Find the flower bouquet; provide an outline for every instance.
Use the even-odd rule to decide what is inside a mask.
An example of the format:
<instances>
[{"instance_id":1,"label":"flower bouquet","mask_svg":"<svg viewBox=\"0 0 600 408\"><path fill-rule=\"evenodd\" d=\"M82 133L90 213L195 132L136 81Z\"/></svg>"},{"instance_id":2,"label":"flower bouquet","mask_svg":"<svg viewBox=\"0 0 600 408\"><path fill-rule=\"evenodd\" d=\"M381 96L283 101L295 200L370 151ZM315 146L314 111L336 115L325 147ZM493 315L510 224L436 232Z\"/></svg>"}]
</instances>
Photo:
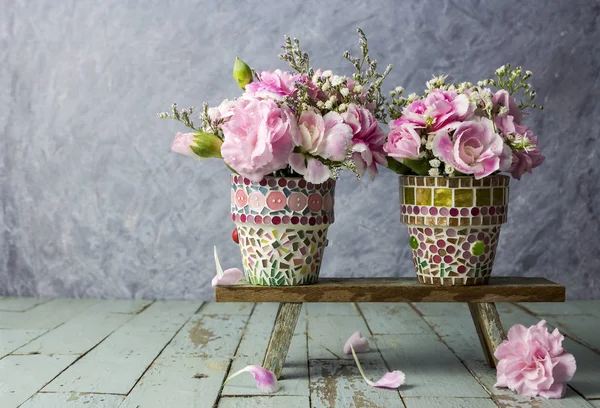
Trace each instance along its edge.
<instances>
[{"instance_id":1,"label":"flower bouquet","mask_svg":"<svg viewBox=\"0 0 600 408\"><path fill-rule=\"evenodd\" d=\"M487 283L491 273L501 224L506 223L509 187L509 177L499 173L508 171L516 180L542 163L544 159L537 145L537 138L523 122L525 109L538 107L533 102L536 95L529 82L531 72L506 65L496 70L496 78L480 81L476 86L468 82L448 84L445 76L435 77L427 83L427 89L423 95L412 94L405 98L401 88L394 89L388 108L391 116L390 131L384 149L387 154L390 168L400 174L401 220L408 227L415 268L420 282L434 284L467 285ZM524 97L519 103L514 99L519 93Z\"/></svg>"},{"instance_id":2,"label":"flower bouquet","mask_svg":"<svg viewBox=\"0 0 600 408\"><path fill-rule=\"evenodd\" d=\"M189 133L178 133L171 149L190 157L205 158L220 158L231 171L231 218L237 224L233 239L239 242L246 277L251 284L275 286L309 284L317 281L329 226L334 222L334 201L335 181L343 168L348 168L360 178L367 172L373 177L378 173L377 165L387 165L383 147L386 137L378 122L384 120L386 112L380 86L392 67L379 74L377 70L377 62L369 57L367 39L359 28L361 57L353 57L347 52L343 55L357 70L351 77L337 75L328 70L315 70L311 67L308 54L301 50L299 41L286 36L280 59L286 61L294 72L277 70L258 73L236 57L233 73L234 78L244 91L237 99L223 101L219 106L210 108L205 104L197 126L193 120L194 108L180 109L174 104L170 113L160 113L158 117L178 120L193 131Z\"/></svg>"}]
</instances>

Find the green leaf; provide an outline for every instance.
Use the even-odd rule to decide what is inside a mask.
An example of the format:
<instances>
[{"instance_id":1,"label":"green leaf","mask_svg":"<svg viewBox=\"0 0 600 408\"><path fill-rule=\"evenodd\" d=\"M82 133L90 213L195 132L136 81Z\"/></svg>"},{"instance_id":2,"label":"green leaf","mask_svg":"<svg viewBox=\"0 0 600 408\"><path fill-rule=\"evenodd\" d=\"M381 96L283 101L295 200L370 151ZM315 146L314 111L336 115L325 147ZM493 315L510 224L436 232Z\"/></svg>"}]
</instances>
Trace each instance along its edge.
<instances>
[{"instance_id":1,"label":"green leaf","mask_svg":"<svg viewBox=\"0 0 600 408\"><path fill-rule=\"evenodd\" d=\"M412 172L410 168L398 161L390 157L387 157L388 166L386 167L391 170L398 174L405 175L411 174Z\"/></svg>"},{"instance_id":2,"label":"green leaf","mask_svg":"<svg viewBox=\"0 0 600 408\"><path fill-rule=\"evenodd\" d=\"M418 175L428 175L429 169L429 164L427 160L425 159L416 160L408 159L403 159L402 164L409 168L413 171Z\"/></svg>"}]
</instances>

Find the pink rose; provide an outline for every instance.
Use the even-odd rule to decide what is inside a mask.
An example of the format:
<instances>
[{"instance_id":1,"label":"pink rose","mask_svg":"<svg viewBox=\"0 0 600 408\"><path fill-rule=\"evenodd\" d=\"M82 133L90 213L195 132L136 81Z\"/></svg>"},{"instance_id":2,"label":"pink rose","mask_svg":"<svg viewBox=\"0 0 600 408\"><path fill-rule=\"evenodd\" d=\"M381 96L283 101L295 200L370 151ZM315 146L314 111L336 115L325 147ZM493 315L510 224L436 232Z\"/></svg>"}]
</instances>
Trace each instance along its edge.
<instances>
[{"instance_id":1,"label":"pink rose","mask_svg":"<svg viewBox=\"0 0 600 408\"><path fill-rule=\"evenodd\" d=\"M351 127L353 134L352 142L353 157L357 171L361 177L368 168L373 179L378 172L376 164L386 166L387 162L383 148L386 138L385 134L380 128L376 118L368 109L356 106L355 104L349 104L347 110L341 115L345 123Z\"/></svg>"},{"instance_id":2,"label":"pink rose","mask_svg":"<svg viewBox=\"0 0 600 408\"><path fill-rule=\"evenodd\" d=\"M497 380L496 387L506 387L522 395L533 397L539 395L546 398L562 398L566 391L566 383L572 379L576 370L576 362L574 356L563 349L562 342L564 338L557 329L549 333L546 326L546 322L542 320L537 324L528 328L521 325L515 325L508 331L508 338L496 350L494 354L499 360L497 367Z\"/></svg>"},{"instance_id":3,"label":"pink rose","mask_svg":"<svg viewBox=\"0 0 600 408\"><path fill-rule=\"evenodd\" d=\"M409 123L405 123L392 129L389 134L386 142L383 147L384 151L391 157L399 159L418 159L421 143L421 138L413 126Z\"/></svg>"},{"instance_id":4,"label":"pink rose","mask_svg":"<svg viewBox=\"0 0 600 408\"><path fill-rule=\"evenodd\" d=\"M501 136L495 133L492 121L486 118L479 118L471 121L462 122L456 127L452 139L447 131L442 131L438 133L433 142L433 153L445 162L464 174L473 174L477 180L489 175L498 170L505 171L510 168L512 159L509 146L505 145Z\"/></svg>"},{"instance_id":5,"label":"pink rose","mask_svg":"<svg viewBox=\"0 0 600 408\"><path fill-rule=\"evenodd\" d=\"M337 112L330 112L323 116L313 111L304 111L298 122L298 131L293 139L296 145L301 147L303 153L307 153L311 156L315 156L334 161L344 161L352 145L352 128L343 122L343 118ZM315 183L320 183L328 179L331 175L329 168L321 163L316 157L306 157L301 153L293 153L290 157L290 166L297 172L305 176L306 180Z\"/></svg>"},{"instance_id":6,"label":"pink rose","mask_svg":"<svg viewBox=\"0 0 600 408\"><path fill-rule=\"evenodd\" d=\"M287 166L287 160L294 147L294 140L297 136L298 130L295 117L291 111L285 106L279 107L273 100L237 100L231 118L222 127L224 138L224 142L221 148L221 153L226 163L240 174L255 182L260 181L264 176Z\"/></svg>"},{"instance_id":7,"label":"pink rose","mask_svg":"<svg viewBox=\"0 0 600 408\"><path fill-rule=\"evenodd\" d=\"M190 157L202 159L194 153L190 146L194 144L194 133L184 133L178 132L171 146L171 150L177 153Z\"/></svg>"},{"instance_id":8,"label":"pink rose","mask_svg":"<svg viewBox=\"0 0 600 408\"><path fill-rule=\"evenodd\" d=\"M492 101L494 105L494 111L499 112L501 106L508 111L502 114L496 114L494 121L497 127L504 133L512 133L516 132L515 125L520 125L523 118L522 112L519 108L514 98L505 90L499 90L492 96Z\"/></svg>"},{"instance_id":9,"label":"pink rose","mask_svg":"<svg viewBox=\"0 0 600 408\"><path fill-rule=\"evenodd\" d=\"M301 78L300 74L295 75L278 69L274 71L264 71L259 75L260 81L250 83L246 86L244 95L255 98L263 98L279 100L292 95L295 91L295 82Z\"/></svg>"}]
</instances>

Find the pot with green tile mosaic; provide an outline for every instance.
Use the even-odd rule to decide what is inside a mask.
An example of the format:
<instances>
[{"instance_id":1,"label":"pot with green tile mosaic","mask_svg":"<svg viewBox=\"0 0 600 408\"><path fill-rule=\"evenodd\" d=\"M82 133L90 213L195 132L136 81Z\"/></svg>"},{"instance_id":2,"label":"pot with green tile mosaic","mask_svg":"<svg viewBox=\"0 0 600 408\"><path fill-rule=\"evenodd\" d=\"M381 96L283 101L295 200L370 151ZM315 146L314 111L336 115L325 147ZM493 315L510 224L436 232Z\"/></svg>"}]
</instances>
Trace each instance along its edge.
<instances>
[{"instance_id":1,"label":"pot with green tile mosaic","mask_svg":"<svg viewBox=\"0 0 600 408\"><path fill-rule=\"evenodd\" d=\"M488 283L493 267L501 227L507 220L510 178L500 173L507 172L517 179L542 163L544 159L537 145L537 138L523 122L523 109L537 107L532 101L536 95L528 81L532 74L519 68L512 69L507 65L496 70L496 78L480 81L476 87L472 83L446 84L445 76L435 77L427 83L427 89L423 95L412 94L407 98L401 97L402 89L392 91L392 100L388 106L391 118L390 131L384 149L387 154L389 168L400 174L401 221L408 227L408 239L417 276L421 283L437 285L476 285ZM519 93L522 98L519 103L515 98Z\"/></svg>"}]
</instances>

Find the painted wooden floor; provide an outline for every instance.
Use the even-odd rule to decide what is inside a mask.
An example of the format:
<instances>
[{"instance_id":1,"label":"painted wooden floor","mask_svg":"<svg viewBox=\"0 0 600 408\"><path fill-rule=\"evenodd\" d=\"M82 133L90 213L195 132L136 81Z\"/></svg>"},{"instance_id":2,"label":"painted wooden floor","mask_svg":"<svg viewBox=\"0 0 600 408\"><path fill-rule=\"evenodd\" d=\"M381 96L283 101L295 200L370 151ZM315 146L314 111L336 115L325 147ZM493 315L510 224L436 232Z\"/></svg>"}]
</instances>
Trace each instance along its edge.
<instances>
[{"instance_id":1,"label":"painted wooden floor","mask_svg":"<svg viewBox=\"0 0 600 408\"><path fill-rule=\"evenodd\" d=\"M565 346L577 359L578 369L565 400L524 399L509 391L494 388L495 370L487 368L467 306L455 303L381 304L376 303L352 304L306 304L298 324L281 380L282 389L273 396L260 395L249 376L240 376L223 387L222 383L227 374L248 365L261 363L278 304L220 303L66 299L0 298L0 408L98 408L275 407L295 408L314 407L398 407L430 408L443 407L472 408L501 407L600 407L600 301L569 302L565 304L497 304L505 329L516 323L531 325L543 318L566 334ZM341 353L344 342L357 329L371 339L372 351L360 355L367 374L376 380L388 370L399 369L406 373L407 383L399 391L374 389L363 382L353 361Z\"/></svg>"}]
</instances>

